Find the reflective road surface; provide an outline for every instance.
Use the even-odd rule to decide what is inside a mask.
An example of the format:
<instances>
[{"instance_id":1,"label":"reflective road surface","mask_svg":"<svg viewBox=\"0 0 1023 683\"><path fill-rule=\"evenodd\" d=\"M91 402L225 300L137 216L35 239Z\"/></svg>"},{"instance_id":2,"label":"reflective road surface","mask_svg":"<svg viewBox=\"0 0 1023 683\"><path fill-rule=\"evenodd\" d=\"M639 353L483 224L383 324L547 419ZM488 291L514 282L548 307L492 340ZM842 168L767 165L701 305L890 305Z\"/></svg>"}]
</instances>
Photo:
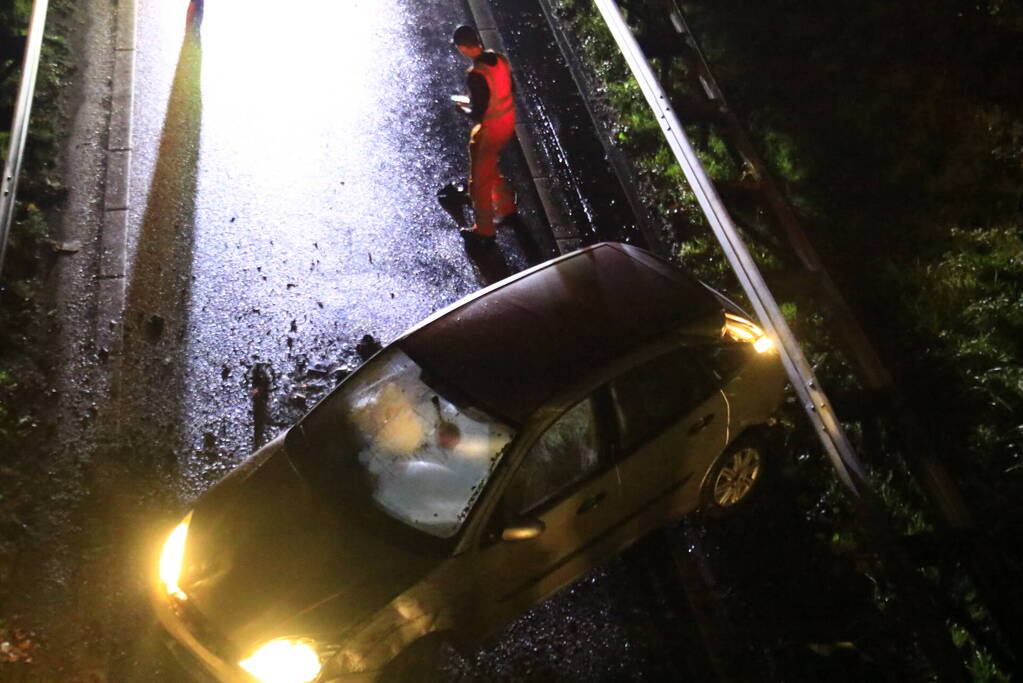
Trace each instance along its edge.
<instances>
[{"instance_id":1,"label":"reflective road surface","mask_svg":"<svg viewBox=\"0 0 1023 683\"><path fill-rule=\"evenodd\" d=\"M198 41L184 35L186 2L142 0L139 9L129 262L126 392L144 405L168 401L161 413L164 429L178 432L179 464L192 496L210 483L205 469L233 464L253 447L252 374L263 363L271 379L270 414L277 417L274 400L301 404L307 394L291 395L309 367L331 370L357 365L355 343L367 334L386 343L410 325L481 286L452 218L437 205L435 192L443 183L465 175L465 140L470 124L452 108L447 96L463 89L464 62L448 43L452 27L468 19L457 3L396 0L296 0L286 3L245 0L213 0L207 4ZM502 252L512 268L525 266L510 236L502 236ZM218 451L215 464L189 455L203 447ZM151 386L153 370L163 379L157 392Z\"/></svg>"}]
</instances>

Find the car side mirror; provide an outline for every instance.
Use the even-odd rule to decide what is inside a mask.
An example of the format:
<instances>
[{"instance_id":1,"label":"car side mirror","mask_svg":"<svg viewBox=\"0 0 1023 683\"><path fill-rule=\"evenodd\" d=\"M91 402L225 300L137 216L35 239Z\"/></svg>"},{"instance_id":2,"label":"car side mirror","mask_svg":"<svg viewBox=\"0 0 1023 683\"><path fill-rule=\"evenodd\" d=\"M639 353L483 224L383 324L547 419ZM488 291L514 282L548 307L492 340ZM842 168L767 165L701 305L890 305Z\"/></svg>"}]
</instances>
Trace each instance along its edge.
<instances>
[{"instance_id":1,"label":"car side mirror","mask_svg":"<svg viewBox=\"0 0 1023 683\"><path fill-rule=\"evenodd\" d=\"M516 541L532 539L540 535L545 529L544 523L538 519L527 519L520 520L507 527L502 531L501 538L506 541Z\"/></svg>"}]
</instances>

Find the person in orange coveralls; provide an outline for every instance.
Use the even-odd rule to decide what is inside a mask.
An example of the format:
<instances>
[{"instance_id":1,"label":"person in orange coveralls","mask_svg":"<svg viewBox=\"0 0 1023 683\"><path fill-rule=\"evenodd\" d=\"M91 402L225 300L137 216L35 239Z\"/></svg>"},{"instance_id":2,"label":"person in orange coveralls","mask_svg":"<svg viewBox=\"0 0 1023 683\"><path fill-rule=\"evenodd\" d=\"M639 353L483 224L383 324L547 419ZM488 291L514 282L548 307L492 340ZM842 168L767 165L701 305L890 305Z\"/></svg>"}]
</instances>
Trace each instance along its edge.
<instances>
[{"instance_id":1,"label":"person in orange coveralls","mask_svg":"<svg viewBox=\"0 0 1023 683\"><path fill-rule=\"evenodd\" d=\"M472 228L463 228L462 233L467 241L492 243L496 234L495 219L501 220L516 212L515 195L498 167L499 154L514 134L515 114L511 68L508 60L503 54L483 49L479 35L473 27L464 25L455 30L452 41L461 54L473 62L467 72L468 97L456 96L451 98L462 111L478 124L471 131L469 142L470 169L469 192L475 215L475 223Z\"/></svg>"}]
</instances>

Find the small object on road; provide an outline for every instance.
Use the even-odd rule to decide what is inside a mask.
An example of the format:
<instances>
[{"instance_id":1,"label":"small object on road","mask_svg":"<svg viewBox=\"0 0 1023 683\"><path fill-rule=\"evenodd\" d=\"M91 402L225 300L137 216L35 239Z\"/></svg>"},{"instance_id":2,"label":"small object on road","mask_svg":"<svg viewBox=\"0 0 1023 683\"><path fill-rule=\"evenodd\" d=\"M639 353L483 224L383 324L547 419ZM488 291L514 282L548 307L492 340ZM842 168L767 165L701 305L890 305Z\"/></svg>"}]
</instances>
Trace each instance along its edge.
<instances>
[{"instance_id":1,"label":"small object on road","mask_svg":"<svg viewBox=\"0 0 1023 683\"><path fill-rule=\"evenodd\" d=\"M437 199L442 208L449 213L460 227L468 227L464 212L466 207L471 203L468 192L468 182L463 180L449 182L437 191Z\"/></svg>"},{"instance_id":2,"label":"small object on road","mask_svg":"<svg viewBox=\"0 0 1023 683\"><path fill-rule=\"evenodd\" d=\"M71 254L76 253L81 250L82 246L81 241L77 240L62 242L51 240L49 242L53 251L60 254Z\"/></svg>"},{"instance_id":3,"label":"small object on road","mask_svg":"<svg viewBox=\"0 0 1023 683\"><path fill-rule=\"evenodd\" d=\"M272 383L272 374L269 366L264 363L256 363L253 369L251 379L252 388L250 392L253 402L254 438L254 444L257 449L263 444L263 436L268 420L268 401Z\"/></svg>"},{"instance_id":4,"label":"small object on road","mask_svg":"<svg viewBox=\"0 0 1023 683\"><path fill-rule=\"evenodd\" d=\"M155 342L161 337L165 327L165 319L161 316L157 314L152 314L146 322L145 327L145 337L151 342Z\"/></svg>"},{"instance_id":5,"label":"small object on road","mask_svg":"<svg viewBox=\"0 0 1023 683\"><path fill-rule=\"evenodd\" d=\"M366 334L356 346L356 350L362 359L366 360L382 348L380 343L370 334Z\"/></svg>"},{"instance_id":6,"label":"small object on road","mask_svg":"<svg viewBox=\"0 0 1023 683\"><path fill-rule=\"evenodd\" d=\"M324 376L328 375L330 371L330 367L328 364L321 362L317 362L308 368L307 372L307 376Z\"/></svg>"}]
</instances>

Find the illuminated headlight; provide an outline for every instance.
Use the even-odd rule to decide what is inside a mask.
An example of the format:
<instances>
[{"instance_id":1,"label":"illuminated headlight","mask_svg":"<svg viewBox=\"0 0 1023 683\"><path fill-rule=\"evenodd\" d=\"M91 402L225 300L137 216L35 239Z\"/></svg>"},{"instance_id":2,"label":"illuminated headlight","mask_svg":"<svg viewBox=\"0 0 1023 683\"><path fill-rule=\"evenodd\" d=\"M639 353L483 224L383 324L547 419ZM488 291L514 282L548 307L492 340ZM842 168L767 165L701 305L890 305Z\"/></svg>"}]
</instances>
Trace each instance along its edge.
<instances>
[{"instance_id":1,"label":"illuminated headlight","mask_svg":"<svg viewBox=\"0 0 1023 683\"><path fill-rule=\"evenodd\" d=\"M184 600L186 596L178 584L184 560L184 554L191 514L190 512L183 520L170 534L165 542L160 556L159 567L159 577L168 595L173 595Z\"/></svg>"},{"instance_id":2,"label":"illuminated headlight","mask_svg":"<svg viewBox=\"0 0 1023 683\"><path fill-rule=\"evenodd\" d=\"M319 655L310 642L305 640L297 640L279 639L265 644L249 657L238 664L261 683L307 683L314 680L319 674L321 667Z\"/></svg>"},{"instance_id":3,"label":"illuminated headlight","mask_svg":"<svg viewBox=\"0 0 1023 683\"><path fill-rule=\"evenodd\" d=\"M752 343L754 349L759 353L764 353L774 348L774 343L761 328L752 322L740 316L725 312L726 320L724 333L734 341L746 343Z\"/></svg>"}]
</instances>

